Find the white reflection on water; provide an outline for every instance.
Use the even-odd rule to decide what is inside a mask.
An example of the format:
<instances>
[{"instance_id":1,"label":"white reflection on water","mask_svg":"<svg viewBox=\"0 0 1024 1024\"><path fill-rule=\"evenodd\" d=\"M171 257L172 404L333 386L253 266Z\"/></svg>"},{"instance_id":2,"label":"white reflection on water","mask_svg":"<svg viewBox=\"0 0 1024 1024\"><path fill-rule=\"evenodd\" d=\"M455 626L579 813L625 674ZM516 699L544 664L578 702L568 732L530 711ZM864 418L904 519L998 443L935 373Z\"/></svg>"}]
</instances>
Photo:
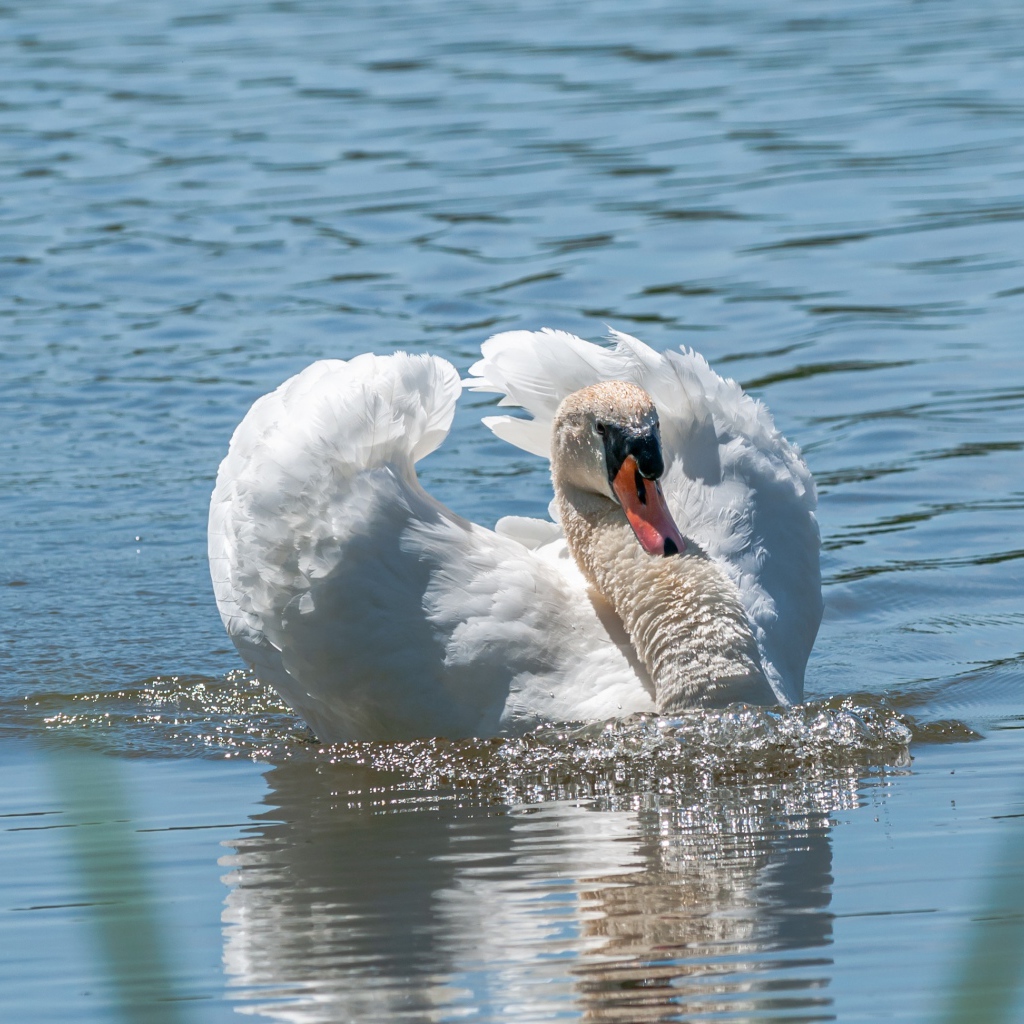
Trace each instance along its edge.
<instances>
[{"instance_id":1,"label":"white reflection on water","mask_svg":"<svg viewBox=\"0 0 1024 1024\"><path fill-rule=\"evenodd\" d=\"M591 1020L662 1020L666 1014L740 1014L785 1007L803 1019L828 1009L826 988L832 927L830 814L857 806L857 773L852 769L817 779L698 785L669 797L650 794L614 799L492 807L395 785L380 785L363 770L337 765L290 764L269 772L268 810L222 863L231 868L225 921L225 965L240 998L261 1013L278 1020L445 1020L461 1017L526 1021L565 1015Z\"/></svg>"}]
</instances>

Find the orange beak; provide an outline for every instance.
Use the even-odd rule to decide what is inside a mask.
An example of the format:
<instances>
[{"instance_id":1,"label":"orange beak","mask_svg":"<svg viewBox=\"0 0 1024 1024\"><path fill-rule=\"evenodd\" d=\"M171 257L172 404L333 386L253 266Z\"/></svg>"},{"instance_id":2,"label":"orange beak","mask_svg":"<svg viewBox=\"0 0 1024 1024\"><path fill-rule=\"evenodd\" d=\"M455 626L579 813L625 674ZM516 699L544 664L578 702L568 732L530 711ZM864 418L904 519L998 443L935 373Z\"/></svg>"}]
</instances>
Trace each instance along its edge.
<instances>
[{"instance_id":1,"label":"orange beak","mask_svg":"<svg viewBox=\"0 0 1024 1024\"><path fill-rule=\"evenodd\" d=\"M684 552L686 545L669 511L658 481L644 478L640 473L636 459L630 455L625 458L612 483L612 487L622 506L628 521L642 547L649 554L666 556Z\"/></svg>"}]
</instances>

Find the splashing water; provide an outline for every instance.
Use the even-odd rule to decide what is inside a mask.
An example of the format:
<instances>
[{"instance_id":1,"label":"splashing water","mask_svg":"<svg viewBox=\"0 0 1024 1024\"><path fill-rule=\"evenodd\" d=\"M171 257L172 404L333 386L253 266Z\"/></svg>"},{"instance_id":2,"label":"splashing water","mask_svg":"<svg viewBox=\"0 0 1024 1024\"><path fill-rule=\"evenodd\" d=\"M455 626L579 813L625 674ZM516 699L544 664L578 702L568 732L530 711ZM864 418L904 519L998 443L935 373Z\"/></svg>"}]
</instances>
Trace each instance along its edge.
<instances>
[{"instance_id":1,"label":"splashing water","mask_svg":"<svg viewBox=\"0 0 1024 1024\"><path fill-rule=\"evenodd\" d=\"M431 789L444 786L498 788L504 800L537 800L646 791L669 792L701 783L797 773L809 777L854 767L865 769L902 768L909 766L913 730L900 714L880 706L862 708L846 700L835 707L820 701L781 711L740 705L723 711L695 711L674 719L643 715L608 722L566 727L544 726L523 737L452 741L437 739L400 743L352 743L321 747L317 754L333 763L358 765L419 779Z\"/></svg>"},{"instance_id":2,"label":"splashing water","mask_svg":"<svg viewBox=\"0 0 1024 1024\"><path fill-rule=\"evenodd\" d=\"M246 672L237 671L217 680L205 677L155 677L116 691L81 694L36 694L4 709L8 729L70 733L90 744L152 756L246 757L275 763L296 758L322 764L345 765L411 781L423 789L475 789L504 800L549 799L565 796L655 791L667 792L695 782L773 776L817 777L852 767L866 771L909 767L911 743L977 738L960 722L919 723L883 698L866 694L811 702L783 710L739 705L724 710L694 711L670 719L645 714L611 722L541 727L522 737L454 740L435 738L404 742L358 742L322 745L275 693Z\"/></svg>"}]
</instances>

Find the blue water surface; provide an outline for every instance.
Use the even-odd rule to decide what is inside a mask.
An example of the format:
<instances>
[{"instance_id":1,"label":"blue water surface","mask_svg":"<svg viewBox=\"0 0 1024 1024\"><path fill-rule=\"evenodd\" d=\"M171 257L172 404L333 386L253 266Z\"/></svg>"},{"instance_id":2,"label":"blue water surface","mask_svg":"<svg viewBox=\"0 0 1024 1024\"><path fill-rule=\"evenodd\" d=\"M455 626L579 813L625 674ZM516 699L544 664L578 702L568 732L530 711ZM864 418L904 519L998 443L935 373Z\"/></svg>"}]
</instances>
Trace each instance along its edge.
<instances>
[{"instance_id":1,"label":"blue water surface","mask_svg":"<svg viewBox=\"0 0 1024 1024\"><path fill-rule=\"evenodd\" d=\"M0 485L4 527L0 564L0 771L0 1016L23 1021L222 1021L240 1011L286 1021L1020 1020L1024 867L1020 861L1024 459L1024 7L1010 0L711 3L412 0L401 4L288 0L235 3L9 0L0 7ZM435 746L322 752L284 705L244 673L216 615L205 558L206 504L231 432L254 400L314 359L402 349L440 353L465 371L490 333L545 325L599 339L611 325L662 349L690 345L768 404L785 434L801 445L819 485L826 615L808 671L808 699L832 716L843 707L914 730L909 752L869 737L853 755L839 737L779 761L708 760L674 767L578 739L512 751ZM488 525L506 513L543 515L551 492L544 464L495 440L480 424L490 397L464 395L449 442L420 466L423 484L458 512Z\"/></svg>"}]
</instances>

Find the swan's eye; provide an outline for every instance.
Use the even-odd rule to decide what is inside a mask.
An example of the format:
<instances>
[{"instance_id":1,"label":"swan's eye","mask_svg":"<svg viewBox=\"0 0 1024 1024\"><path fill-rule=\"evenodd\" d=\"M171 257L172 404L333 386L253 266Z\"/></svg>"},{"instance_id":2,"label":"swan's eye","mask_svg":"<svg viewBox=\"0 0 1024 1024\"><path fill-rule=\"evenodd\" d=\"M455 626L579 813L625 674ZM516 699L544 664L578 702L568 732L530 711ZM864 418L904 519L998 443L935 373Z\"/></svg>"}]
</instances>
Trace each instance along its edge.
<instances>
[{"instance_id":1,"label":"swan's eye","mask_svg":"<svg viewBox=\"0 0 1024 1024\"><path fill-rule=\"evenodd\" d=\"M605 424L601 422L597 422L595 425L595 429L598 435L602 436L606 436L606 428Z\"/></svg>"}]
</instances>

